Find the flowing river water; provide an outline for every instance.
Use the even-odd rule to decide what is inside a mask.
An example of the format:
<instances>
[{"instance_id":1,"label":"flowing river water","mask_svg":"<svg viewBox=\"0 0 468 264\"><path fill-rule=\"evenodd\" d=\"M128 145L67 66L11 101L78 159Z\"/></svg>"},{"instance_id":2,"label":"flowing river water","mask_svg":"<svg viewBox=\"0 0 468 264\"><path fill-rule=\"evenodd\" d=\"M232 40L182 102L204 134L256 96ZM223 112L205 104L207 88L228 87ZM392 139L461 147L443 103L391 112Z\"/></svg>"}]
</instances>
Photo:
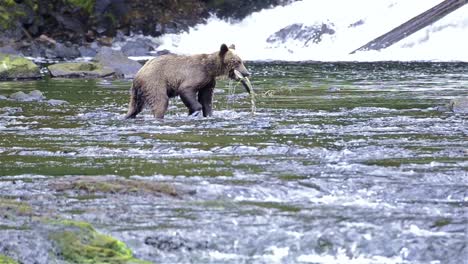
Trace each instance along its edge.
<instances>
[{"instance_id":1,"label":"flowing river water","mask_svg":"<svg viewBox=\"0 0 468 264\"><path fill-rule=\"evenodd\" d=\"M129 96L130 81L60 79L5 82L0 83L0 95L21 91L41 90L47 98L65 100L68 104L55 106L46 103L0 100L0 195L29 203L34 215L0 219L0 248L25 263L50 263L51 242L41 238L40 224L33 217L57 217L89 222L98 230L125 242L138 258L158 263L463 263L467 256L467 197L468 177L467 115L445 111L443 106L453 98L468 95L468 63L265 63L248 63L252 83L257 95L257 113L251 115L249 98L240 85L231 95L228 81L220 80L215 91L214 116L209 118L190 118L179 99L171 101L169 111L164 121L155 120L147 110L135 120L123 120ZM136 190L125 192L98 190L88 192L56 187L77 180L89 177L96 181L135 180L143 184L164 183L174 187L178 195L157 195Z\"/></svg>"}]
</instances>

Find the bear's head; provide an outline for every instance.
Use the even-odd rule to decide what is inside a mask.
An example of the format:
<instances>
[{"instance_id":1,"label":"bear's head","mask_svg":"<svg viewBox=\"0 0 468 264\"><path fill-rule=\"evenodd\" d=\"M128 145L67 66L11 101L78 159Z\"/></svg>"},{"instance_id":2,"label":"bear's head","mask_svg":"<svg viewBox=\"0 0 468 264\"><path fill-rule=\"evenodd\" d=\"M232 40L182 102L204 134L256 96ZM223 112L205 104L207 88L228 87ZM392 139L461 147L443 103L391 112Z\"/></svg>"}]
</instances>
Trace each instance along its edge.
<instances>
[{"instance_id":1,"label":"bear's head","mask_svg":"<svg viewBox=\"0 0 468 264\"><path fill-rule=\"evenodd\" d=\"M250 76L250 73L245 66L241 58L237 55L235 51L236 47L232 45L228 48L226 44L222 44L219 53L221 59L221 63L222 71L230 78L237 81L241 81L242 84L247 92L250 93L252 88L249 81L247 77Z\"/></svg>"},{"instance_id":2,"label":"bear's head","mask_svg":"<svg viewBox=\"0 0 468 264\"><path fill-rule=\"evenodd\" d=\"M235 53L235 47L236 46L232 45L228 48L226 44L222 44L219 53L221 59L223 71L230 78L234 80L238 81L250 76L250 72L247 69L243 63L242 59Z\"/></svg>"}]
</instances>

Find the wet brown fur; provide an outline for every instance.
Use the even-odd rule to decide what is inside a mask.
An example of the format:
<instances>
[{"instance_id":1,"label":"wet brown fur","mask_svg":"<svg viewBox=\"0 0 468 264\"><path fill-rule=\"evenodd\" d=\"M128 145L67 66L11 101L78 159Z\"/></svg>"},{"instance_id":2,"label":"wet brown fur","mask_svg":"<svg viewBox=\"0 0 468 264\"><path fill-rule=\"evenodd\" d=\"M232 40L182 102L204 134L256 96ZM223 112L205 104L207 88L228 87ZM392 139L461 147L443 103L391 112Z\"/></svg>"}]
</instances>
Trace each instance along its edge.
<instances>
[{"instance_id":1,"label":"wet brown fur","mask_svg":"<svg viewBox=\"0 0 468 264\"><path fill-rule=\"evenodd\" d=\"M204 117L212 115L212 105L213 91L216 84L216 77L224 75L231 76L234 69L248 73L240 58L234 52L234 45L229 48L224 43L220 50L211 54L201 54L189 56L175 55L167 55L152 59L143 66L136 75L131 88L131 95L128 112L125 118L135 118L137 114L141 112L145 106L149 106L155 118L163 119L168 107L169 98L179 96L187 107L190 115L197 115L202 111Z\"/></svg>"}]
</instances>

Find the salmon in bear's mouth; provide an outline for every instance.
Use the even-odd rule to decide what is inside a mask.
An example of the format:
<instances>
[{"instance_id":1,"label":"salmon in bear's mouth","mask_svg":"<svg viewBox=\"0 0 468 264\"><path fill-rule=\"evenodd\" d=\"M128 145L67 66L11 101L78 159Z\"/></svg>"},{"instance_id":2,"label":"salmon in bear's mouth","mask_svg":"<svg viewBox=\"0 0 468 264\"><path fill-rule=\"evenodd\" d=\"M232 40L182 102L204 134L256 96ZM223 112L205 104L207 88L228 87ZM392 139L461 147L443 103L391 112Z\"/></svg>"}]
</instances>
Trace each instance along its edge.
<instances>
[{"instance_id":1,"label":"salmon in bear's mouth","mask_svg":"<svg viewBox=\"0 0 468 264\"><path fill-rule=\"evenodd\" d=\"M249 73L245 74L245 75L239 71L234 69L229 72L229 78L234 79L232 80L240 81L248 93L250 94L252 89L249 79L246 77L250 75Z\"/></svg>"}]
</instances>

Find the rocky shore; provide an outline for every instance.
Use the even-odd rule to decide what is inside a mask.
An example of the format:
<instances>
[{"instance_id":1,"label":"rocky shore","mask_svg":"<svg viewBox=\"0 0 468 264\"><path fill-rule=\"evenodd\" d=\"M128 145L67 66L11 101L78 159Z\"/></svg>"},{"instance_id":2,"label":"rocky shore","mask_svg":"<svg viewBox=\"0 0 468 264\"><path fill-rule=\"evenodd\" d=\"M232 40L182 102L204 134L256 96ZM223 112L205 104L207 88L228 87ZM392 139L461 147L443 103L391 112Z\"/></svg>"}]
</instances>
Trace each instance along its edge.
<instances>
[{"instance_id":1,"label":"rocky shore","mask_svg":"<svg viewBox=\"0 0 468 264\"><path fill-rule=\"evenodd\" d=\"M142 65L136 61L131 60L120 51L113 50L110 48L102 48L91 61L77 62L60 62L46 66L42 68L29 59L20 56L0 53L0 80L36 79L49 77L64 78L101 78L105 77L114 78L133 78Z\"/></svg>"},{"instance_id":2,"label":"rocky shore","mask_svg":"<svg viewBox=\"0 0 468 264\"><path fill-rule=\"evenodd\" d=\"M110 47L119 44L123 53L127 56L143 56L157 48L158 44L146 39L133 38L130 42L127 37L141 35L155 37L168 33L177 33L185 31L196 24L203 23L210 15L214 14L220 17L233 20L240 19L255 11L265 8L288 3L294 0L240 1L241 0L230 1L198 0L181 1L159 0L144 1L114 0L97 1L93 0L69 0L33 1L1 0L0 15L0 53L26 57L43 58L47 60L69 60L80 57L93 57L100 52L103 47Z\"/></svg>"}]
</instances>

